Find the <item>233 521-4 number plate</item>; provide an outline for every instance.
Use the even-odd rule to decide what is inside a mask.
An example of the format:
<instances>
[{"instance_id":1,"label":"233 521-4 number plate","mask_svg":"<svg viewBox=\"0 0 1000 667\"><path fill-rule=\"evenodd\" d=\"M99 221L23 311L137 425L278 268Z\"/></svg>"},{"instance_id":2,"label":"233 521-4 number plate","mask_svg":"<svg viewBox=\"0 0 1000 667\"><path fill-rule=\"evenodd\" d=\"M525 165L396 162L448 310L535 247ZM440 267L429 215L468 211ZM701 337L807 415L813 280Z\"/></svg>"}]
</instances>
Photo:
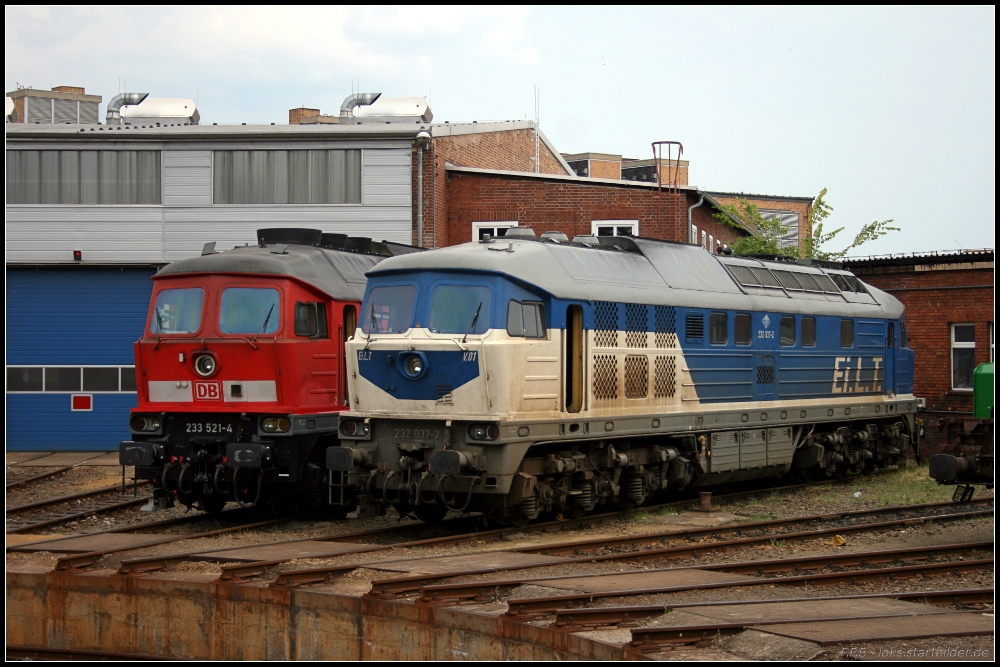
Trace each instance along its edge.
<instances>
[{"instance_id":1,"label":"233 521-4 number plate","mask_svg":"<svg viewBox=\"0 0 1000 667\"><path fill-rule=\"evenodd\" d=\"M225 435L232 434L236 431L231 423L227 423L206 421L190 421L185 424L185 433L192 434L206 434L210 435L215 434Z\"/></svg>"}]
</instances>

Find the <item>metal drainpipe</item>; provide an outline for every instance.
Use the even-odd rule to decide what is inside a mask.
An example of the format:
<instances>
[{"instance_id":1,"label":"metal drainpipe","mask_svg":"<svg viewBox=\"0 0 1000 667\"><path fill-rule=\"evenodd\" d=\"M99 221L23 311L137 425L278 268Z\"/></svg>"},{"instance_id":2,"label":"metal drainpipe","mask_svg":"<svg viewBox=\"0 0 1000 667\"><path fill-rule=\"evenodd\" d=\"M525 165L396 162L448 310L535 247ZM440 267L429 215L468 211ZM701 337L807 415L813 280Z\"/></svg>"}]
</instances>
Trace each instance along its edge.
<instances>
[{"instance_id":1,"label":"metal drainpipe","mask_svg":"<svg viewBox=\"0 0 1000 667\"><path fill-rule=\"evenodd\" d=\"M423 226L423 176L422 159L423 147L418 141L417 148L417 238L416 245L422 248Z\"/></svg>"},{"instance_id":2,"label":"metal drainpipe","mask_svg":"<svg viewBox=\"0 0 1000 667\"><path fill-rule=\"evenodd\" d=\"M692 243L697 241L692 241L692 213L695 208L702 206L705 196L704 192L698 191L701 196L698 202L687 208L687 242Z\"/></svg>"}]
</instances>

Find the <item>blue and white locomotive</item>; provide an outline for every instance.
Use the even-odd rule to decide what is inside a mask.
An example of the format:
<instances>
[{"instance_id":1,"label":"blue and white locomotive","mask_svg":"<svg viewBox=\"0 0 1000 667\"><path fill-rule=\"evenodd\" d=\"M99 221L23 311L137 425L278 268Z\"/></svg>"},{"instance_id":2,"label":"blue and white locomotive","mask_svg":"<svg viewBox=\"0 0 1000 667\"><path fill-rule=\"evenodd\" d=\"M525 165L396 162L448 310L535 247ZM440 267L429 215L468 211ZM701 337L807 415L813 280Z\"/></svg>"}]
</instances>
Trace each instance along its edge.
<instances>
[{"instance_id":1,"label":"blue and white locomotive","mask_svg":"<svg viewBox=\"0 0 1000 667\"><path fill-rule=\"evenodd\" d=\"M340 421L341 446L327 450L331 482L429 521L440 520L449 509L480 511L499 521L514 525L546 513L581 514L601 505L634 506L661 491L797 473L803 477L843 474L902 463L915 435L914 354L907 346L902 303L844 271L818 265L713 255L696 246L638 238L544 235L521 229L506 237L387 259L370 271L358 331L348 345L350 411Z\"/></svg>"}]
</instances>

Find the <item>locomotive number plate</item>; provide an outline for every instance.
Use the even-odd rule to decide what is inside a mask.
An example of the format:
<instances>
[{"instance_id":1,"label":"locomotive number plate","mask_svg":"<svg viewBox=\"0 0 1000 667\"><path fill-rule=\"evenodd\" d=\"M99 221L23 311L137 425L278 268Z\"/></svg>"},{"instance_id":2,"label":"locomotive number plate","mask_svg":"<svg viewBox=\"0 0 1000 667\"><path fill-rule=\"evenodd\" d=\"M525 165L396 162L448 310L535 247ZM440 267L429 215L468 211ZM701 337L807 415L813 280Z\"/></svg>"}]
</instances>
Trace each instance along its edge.
<instances>
[{"instance_id":1,"label":"locomotive number plate","mask_svg":"<svg viewBox=\"0 0 1000 667\"><path fill-rule=\"evenodd\" d=\"M198 422L187 422L185 426L185 432L191 434L231 434L235 432L232 423L208 422L196 421Z\"/></svg>"}]
</instances>

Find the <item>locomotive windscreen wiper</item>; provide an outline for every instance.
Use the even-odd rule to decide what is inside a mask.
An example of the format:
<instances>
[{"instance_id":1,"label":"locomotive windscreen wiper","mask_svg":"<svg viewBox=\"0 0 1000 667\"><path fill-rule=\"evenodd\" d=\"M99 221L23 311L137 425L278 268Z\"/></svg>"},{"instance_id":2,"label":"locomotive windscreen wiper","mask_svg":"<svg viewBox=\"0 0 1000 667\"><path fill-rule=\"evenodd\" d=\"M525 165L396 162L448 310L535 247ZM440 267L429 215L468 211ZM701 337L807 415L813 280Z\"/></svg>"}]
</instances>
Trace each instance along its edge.
<instances>
[{"instance_id":1,"label":"locomotive windscreen wiper","mask_svg":"<svg viewBox=\"0 0 1000 667\"><path fill-rule=\"evenodd\" d=\"M474 331L480 312L483 303L481 300L478 305L468 331L463 337L462 343L465 343L467 338L468 334Z\"/></svg>"},{"instance_id":2,"label":"locomotive windscreen wiper","mask_svg":"<svg viewBox=\"0 0 1000 667\"><path fill-rule=\"evenodd\" d=\"M253 341L256 341L260 334L266 331L267 326L275 305L276 304L272 303L267 315L264 320L263 324L261 326L261 331L255 334Z\"/></svg>"},{"instance_id":3,"label":"locomotive windscreen wiper","mask_svg":"<svg viewBox=\"0 0 1000 667\"><path fill-rule=\"evenodd\" d=\"M367 337L364 349L367 350L369 345L372 340L374 334L377 330L377 322L374 308L374 304L372 304L369 311L370 315L370 331Z\"/></svg>"}]
</instances>

